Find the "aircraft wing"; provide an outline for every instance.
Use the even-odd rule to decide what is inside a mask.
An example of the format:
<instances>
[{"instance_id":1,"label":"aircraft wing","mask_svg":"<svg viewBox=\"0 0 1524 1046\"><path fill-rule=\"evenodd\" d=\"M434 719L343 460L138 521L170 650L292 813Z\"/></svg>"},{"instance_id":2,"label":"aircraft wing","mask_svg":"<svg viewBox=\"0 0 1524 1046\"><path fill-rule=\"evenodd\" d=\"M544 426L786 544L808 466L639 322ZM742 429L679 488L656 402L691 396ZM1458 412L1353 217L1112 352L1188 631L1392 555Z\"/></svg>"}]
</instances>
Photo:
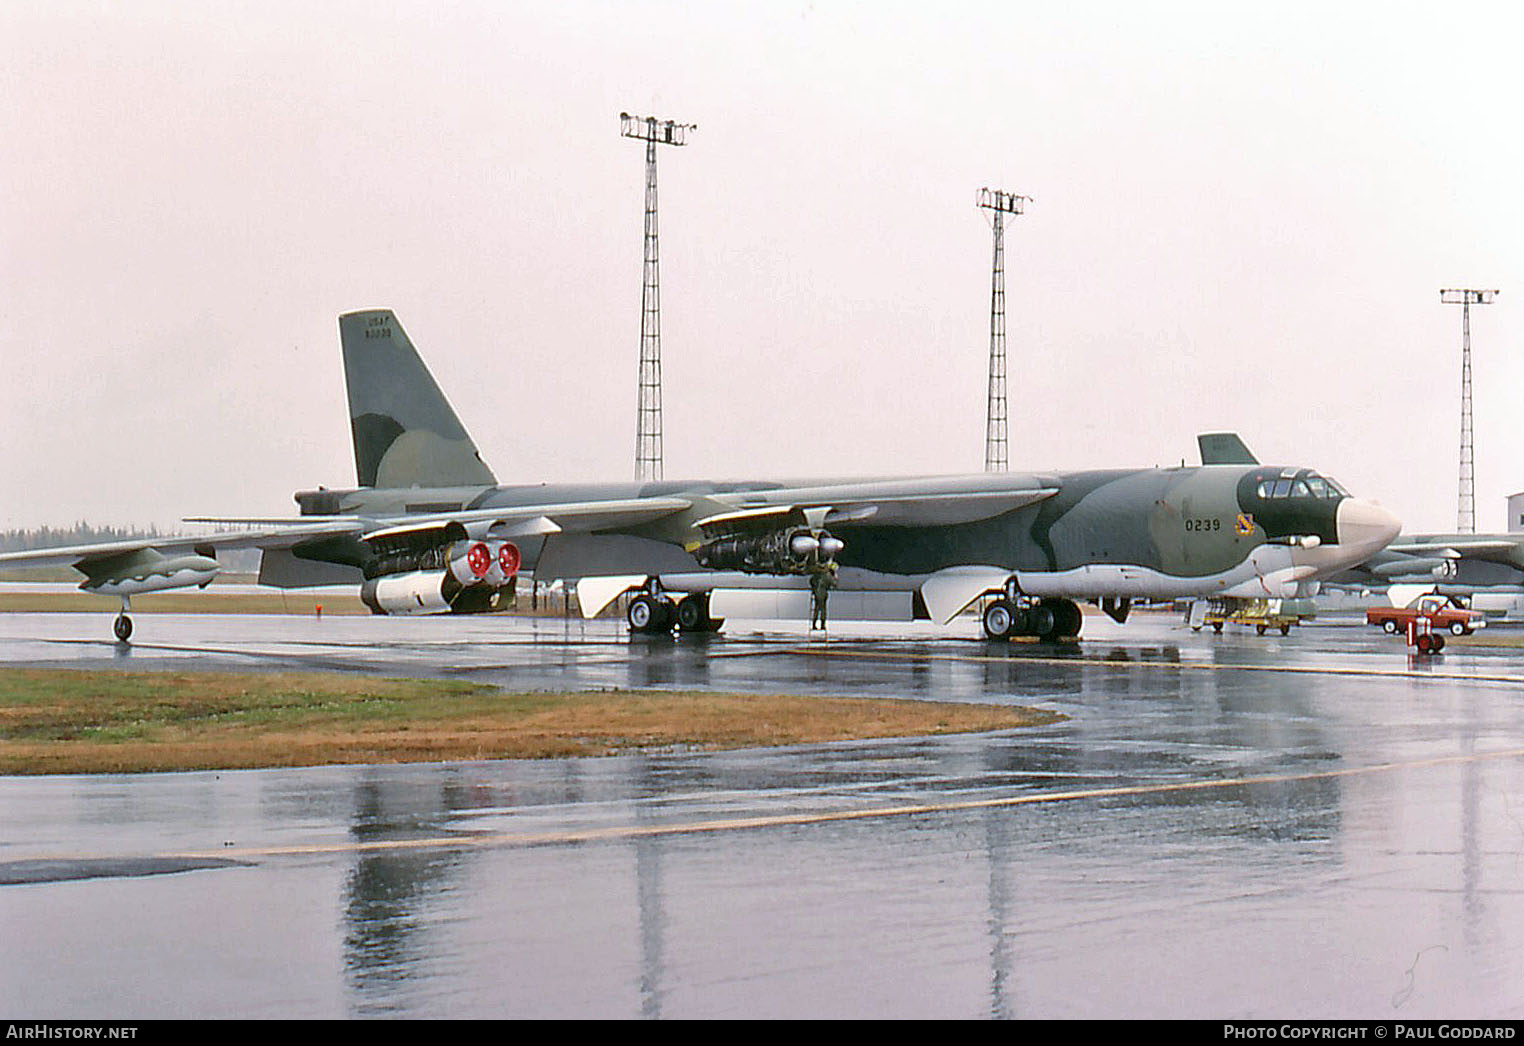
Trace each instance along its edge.
<instances>
[{"instance_id":1,"label":"aircraft wing","mask_svg":"<svg viewBox=\"0 0 1524 1046\"><path fill-rule=\"evenodd\" d=\"M376 521L392 527L430 526L458 522L474 535L490 533L494 536L512 536L509 532L531 527L536 533L583 532L620 529L639 525L691 508L693 501L680 497L647 497L642 498L479 508L426 515L411 515Z\"/></svg>"},{"instance_id":2,"label":"aircraft wing","mask_svg":"<svg viewBox=\"0 0 1524 1046\"><path fill-rule=\"evenodd\" d=\"M290 549L302 557L302 550L331 540L370 542L429 530L481 539L513 539L633 527L692 507L693 502L686 498L656 497L504 506L437 513L413 513L385 516L349 515L223 519L196 517L185 522L237 527L204 534L140 538L0 553L0 566L69 565L86 577L85 588L122 596L208 583L221 569L215 558L219 550L254 548L291 559ZM309 556L303 558L302 583L332 583L319 580Z\"/></svg>"},{"instance_id":3,"label":"aircraft wing","mask_svg":"<svg viewBox=\"0 0 1524 1046\"><path fill-rule=\"evenodd\" d=\"M323 523L309 523L315 517L259 518L190 518L186 522L223 524L272 525L298 531L305 525L316 528L300 535L298 541L313 537L349 533L363 540L457 525L473 538L538 536L557 533L573 533L634 527L693 507L690 499L678 497L647 497L554 503L531 503L429 513L410 513L394 515L320 517ZM269 532L278 535L287 531L277 529ZM343 529L327 530L325 526L337 526Z\"/></svg>"},{"instance_id":4,"label":"aircraft wing","mask_svg":"<svg viewBox=\"0 0 1524 1046\"><path fill-rule=\"evenodd\" d=\"M692 507L693 503L683 497L630 497L589 502L528 503L524 505L500 505L489 508L453 509L447 512L406 512L396 515L371 515L367 517L340 515L281 517L188 517L185 523L219 523L227 525L260 525L299 529L305 524L315 529L301 537L330 534L352 534L365 538L384 530L397 534L408 529L435 529L455 522L473 534L495 525L513 526L538 520L549 520L556 527L543 532L568 531L599 531L637 525ZM342 528L327 532L322 527L339 524ZM323 523L310 523L318 517Z\"/></svg>"},{"instance_id":5,"label":"aircraft wing","mask_svg":"<svg viewBox=\"0 0 1524 1046\"><path fill-rule=\"evenodd\" d=\"M1392 582L1418 580L1430 585L1436 580L1449 585L1482 586L1518 583L1520 571L1524 571L1524 535L1419 534L1402 536L1370 559L1347 571L1353 583Z\"/></svg>"},{"instance_id":6,"label":"aircraft wing","mask_svg":"<svg viewBox=\"0 0 1524 1046\"><path fill-rule=\"evenodd\" d=\"M852 525L919 527L968 523L997 516L1050 498L1061 489L1057 477L1042 475L979 474L966 476L897 480L869 480L694 495L691 507L665 535L682 541L681 553L661 541L639 536L593 535L576 542L559 541L552 556L540 564L547 575L579 579L578 595L584 616L593 617L617 596L652 574L683 573L702 568L783 575L807 573L818 554L829 560L842 546L843 539L831 537L826 526L844 535L849 545ZM949 600L956 597L955 584L947 586ZM989 578L981 574L982 593ZM788 533L793 528L803 528L807 533Z\"/></svg>"},{"instance_id":7,"label":"aircraft wing","mask_svg":"<svg viewBox=\"0 0 1524 1046\"><path fill-rule=\"evenodd\" d=\"M819 526L837 526L862 523L878 526L934 526L973 522L1010 512L1056 495L1061 487L1057 476L1038 474L983 474L896 480L875 480L746 492L738 497L733 511L711 515L697 522L700 527L737 523L795 511L819 517Z\"/></svg>"},{"instance_id":8,"label":"aircraft wing","mask_svg":"<svg viewBox=\"0 0 1524 1046\"><path fill-rule=\"evenodd\" d=\"M1057 477L1035 474L976 474L967 476L901 480L867 480L812 486L789 486L715 495L661 496L552 503L532 503L368 518L326 517L297 540L332 533L321 528L332 524L363 540L412 531L458 526L475 539L623 532L706 506L713 510L691 524L701 531L736 525L766 526L775 519L803 516L816 527L869 523L888 526L928 526L970 522L999 515L1053 496L1060 489ZM276 525L298 531L311 516L292 519L195 519L188 522ZM256 540L245 545L272 546ZM288 530L276 529L269 532L279 536Z\"/></svg>"},{"instance_id":9,"label":"aircraft wing","mask_svg":"<svg viewBox=\"0 0 1524 1046\"><path fill-rule=\"evenodd\" d=\"M1524 566L1524 537L1519 539L1496 536L1447 535L1400 540L1388 546L1388 551L1416 557L1439 557L1447 559L1469 559L1490 561L1517 567Z\"/></svg>"},{"instance_id":10,"label":"aircraft wing","mask_svg":"<svg viewBox=\"0 0 1524 1046\"><path fill-rule=\"evenodd\" d=\"M1032 504L1058 493L1058 478L1039 474L975 474L966 476L861 481L749 491L704 499L668 496L495 506L446 512L367 517L350 516L225 518L191 517L186 522L243 527L208 534L146 538L0 553L0 566L88 565L148 550L167 555L238 548L287 549L302 543L329 537L367 538L380 532L393 533L458 524L475 538L623 531L692 509L699 500L727 507L696 522L700 528L752 519L764 526L770 517L803 513L819 526L864 523L887 526L930 526L979 521Z\"/></svg>"},{"instance_id":11,"label":"aircraft wing","mask_svg":"<svg viewBox=\"0 0 1524 1046\"><path fill-rule=\"evenodd\" d=\"M301 523L262 529L245 529L198 535L153 537L70 546L61 546L0 553L0 566L42 566L68 564L90 574L84 567L148 551L164 554L191 553L205 554L205 550L249 548L287 548L313 538L357 533L362 525L358 519L317 523Z\"/></svg>"}]
</instances>

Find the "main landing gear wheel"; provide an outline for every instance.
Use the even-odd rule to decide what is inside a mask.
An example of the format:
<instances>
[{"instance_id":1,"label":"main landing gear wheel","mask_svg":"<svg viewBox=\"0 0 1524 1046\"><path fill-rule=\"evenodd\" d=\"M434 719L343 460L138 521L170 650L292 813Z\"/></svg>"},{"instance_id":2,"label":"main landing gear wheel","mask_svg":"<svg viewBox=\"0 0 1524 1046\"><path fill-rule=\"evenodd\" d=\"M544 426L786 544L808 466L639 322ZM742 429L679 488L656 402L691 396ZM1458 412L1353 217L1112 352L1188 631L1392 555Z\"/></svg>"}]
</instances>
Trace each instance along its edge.
<instances>
[{"instance_id":1,"label":"main landing gear wheel","mask_svg":"<svg viewBox=\"0 0 1524 1046\"><path fill-rule=\"evenodd\" d=\"M678 602L675 609L675 618L678 629L685 633L715 632L724 623L711 618L709 611L709 598L707 594L692 594Z\"/></svg>"},{"instance_id":2,"label":"main landing gear wheel","mask_svg":"<svg viewBox=\"0 0 1524 1046\"><path fill-rule=\"evenodd\" d=\"M1077 636L1081 629L1083 618L1079 605L1068 599L1045 599L1031 607L1016 606L1004 597L993 601L986 606L982 618L985 637L991 640L1005 639L1017 636L1034 636L1044 641Z\"/></svg>"},{"instance_id":3,"label":"main landing gear wheel","mask_svg":"<svg viewBox=\"0 0 1524 1046\"><path fill-rule=\"evenodd\" d=\"M647 634L658 633L670 630L671 624L671 606L668 602L648 593L642 593L632 600L627 610L627 621L633 632Z\"/></svg>"},{"instance_id":4,"label":"main landing gear wheel","mask_svg":"<svg viewBox=\"0 0 1524 1046\"><path fill-rule=\"evenodd\" d=\"M1016 612L1011 603L1004 599L996 599L985 607L982 617L983 630L986 638L992 640L1006 639L1015 634Z\"/></svg>"},{"instance_id":5,"label":"main landing gear wheel","mask_svg":"<svg viewBox=\"0 0 1524 1046\"><path fill-rule=\"evenodd\" d=\"M1053 638L1072 638L1079 635L1084 620L1079 605L1068 599L1058 599L1051 602L1054 621Z\"/></svg>"},{"instance_id":6,"label":"main landing gear wheel","mask_svg":"<svg viewBox=\"0 0 1524 1046\"><path fill-rule=\"evenodd\" d=\"M113 631L117 640L124 643L128 641L133 631L133 625L130 617L123 613L116 618L113 625Z\"/></svg>"},{"instance_id":7,"label":"main landing gear wheel","mask_svg":"<svg viewBox=\"0 0 1524 1046\"><path fill-rule=\"evenodd\" d=\"M1049 601L1044 600L1029 610L1029 624L1026 634L1035 636L1041 640L1046 641L1054 637L1056 626L1054 607Z\"/></svg>"}]
</instances>

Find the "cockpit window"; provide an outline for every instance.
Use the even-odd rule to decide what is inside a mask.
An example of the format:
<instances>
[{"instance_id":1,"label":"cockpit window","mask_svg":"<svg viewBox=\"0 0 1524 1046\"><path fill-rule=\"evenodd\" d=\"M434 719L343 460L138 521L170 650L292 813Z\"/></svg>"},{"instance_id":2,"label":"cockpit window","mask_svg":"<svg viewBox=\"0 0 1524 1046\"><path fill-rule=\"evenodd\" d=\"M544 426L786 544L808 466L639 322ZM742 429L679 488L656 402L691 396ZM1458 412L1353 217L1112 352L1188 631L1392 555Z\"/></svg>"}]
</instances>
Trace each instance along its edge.
<instances>
[{"instance_id":1,"label":"cockpit window","mask_svg":"<svg viewBox=\"0 0 1524 1046\"><path fill-rule=\"evenodd\" d=\"M1260 499L1311 498L1326 500L1336 500L1349 496L1346 490L1335 481L1315 473L1310 472L1301 478L1282 478L1262 481L1258 485L1257 492Z\"/></svg>"}]
</instances>

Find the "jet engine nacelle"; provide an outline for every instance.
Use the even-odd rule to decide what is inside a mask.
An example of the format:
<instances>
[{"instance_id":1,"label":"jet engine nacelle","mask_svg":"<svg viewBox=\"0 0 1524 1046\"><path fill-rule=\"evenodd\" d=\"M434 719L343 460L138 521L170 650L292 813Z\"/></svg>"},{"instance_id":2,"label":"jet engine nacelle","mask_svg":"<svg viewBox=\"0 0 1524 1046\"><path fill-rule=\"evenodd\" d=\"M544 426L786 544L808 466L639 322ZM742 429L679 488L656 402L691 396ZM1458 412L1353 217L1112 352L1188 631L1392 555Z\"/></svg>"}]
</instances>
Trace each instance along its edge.
<instances>
[{"instance_id":1,"label":"jet engine nacelle","mask_svg":"<svg viewBox=\"0 0 1524 1046\"><path fill-rule=\"evenodd\" d=\"M1403 577L1429 576L1441 579L1455 576L1456 570L1455 562L1451 559L1438 556L1429 557L1409 555L1396 560L1371 566L1370 570L1378 576L1389 579L1395 579Z\"/></svg>"},{"instance_id":2,"label":"jet engine nacelle","mask_svg":"<svg viewBox=\"0 0 1524 1046\"><path fill-rule=\"evenodd\" d=\"M415 571L369 579L362 584L360 593L362 601L376 614L405 615L446 613L451 610L451 598L464 588L449 571Z\"/></svg>"},{"instance_id":3,"label":"jet engine nacelle","mask_svg":"<svg viewBox=\"0 0 1524 1046\"><path fill-rule=\"evenodd\" d=\"M383 575L364 580L360 592L361 599L374 613L392 615L489 612L499 609L501 600L513 593L513 583L510 577L500 584L489 581L497 567L496 563L483 578L473 577L468 585L458 579L453 561L451 568L443 570L424 570Z\"/></svg>"},{"instance_id":4,"label":"jet engine nacelle","mask_svg":"<svg viewBox=\"0 0 1524 1046\"><path fill-rule=\"evenodd\" d=\"M710 569L740 571L745 573L777 575L803 575L830 563L844 547L844 543L823 530L814 532L802 526L760 533L729 534L703 543L693 552L700 565Z\"/></svg>"}]
</instances>

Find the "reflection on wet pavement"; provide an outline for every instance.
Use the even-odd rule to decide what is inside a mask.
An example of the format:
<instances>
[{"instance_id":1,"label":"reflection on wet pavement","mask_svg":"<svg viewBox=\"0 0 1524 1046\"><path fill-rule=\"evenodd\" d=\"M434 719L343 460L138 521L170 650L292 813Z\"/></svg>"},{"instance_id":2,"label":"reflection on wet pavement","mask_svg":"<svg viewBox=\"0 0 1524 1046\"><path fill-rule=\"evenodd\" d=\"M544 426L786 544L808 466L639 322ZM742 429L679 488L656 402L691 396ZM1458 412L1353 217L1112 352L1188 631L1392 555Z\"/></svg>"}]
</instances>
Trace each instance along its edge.
<instances>
[{"instance_id":1,"label":"reflection on wet pavement","mask_svg":"<svg viewBox=\"0 0 1524 1046\"><path fill-rule=\"evenodd\" d=\"M1516 800L1524 767L1524 656L1467 648L1412 665L1400 645L1352 627L1304 627L1289 638L1196 634L1161 616L1118 627L1088 618L1086 642L1062 648L973 643L955 629L867 625L816 642L800 631L740 629L704 642L629 640L604 622L156 617L130 652L84 639L100 621L83 615L0 615L0 661L294 668L470 675L518 688L662 686L1034 703L1072 718L1030 731L705 754L664 753L602 759L104 777L0 778L0 890L0 931L8 942L0 1008L45 1016L1276 1017L1518 1016L1524 945L1524 817Z\"/></svg>"}]
</instances>

